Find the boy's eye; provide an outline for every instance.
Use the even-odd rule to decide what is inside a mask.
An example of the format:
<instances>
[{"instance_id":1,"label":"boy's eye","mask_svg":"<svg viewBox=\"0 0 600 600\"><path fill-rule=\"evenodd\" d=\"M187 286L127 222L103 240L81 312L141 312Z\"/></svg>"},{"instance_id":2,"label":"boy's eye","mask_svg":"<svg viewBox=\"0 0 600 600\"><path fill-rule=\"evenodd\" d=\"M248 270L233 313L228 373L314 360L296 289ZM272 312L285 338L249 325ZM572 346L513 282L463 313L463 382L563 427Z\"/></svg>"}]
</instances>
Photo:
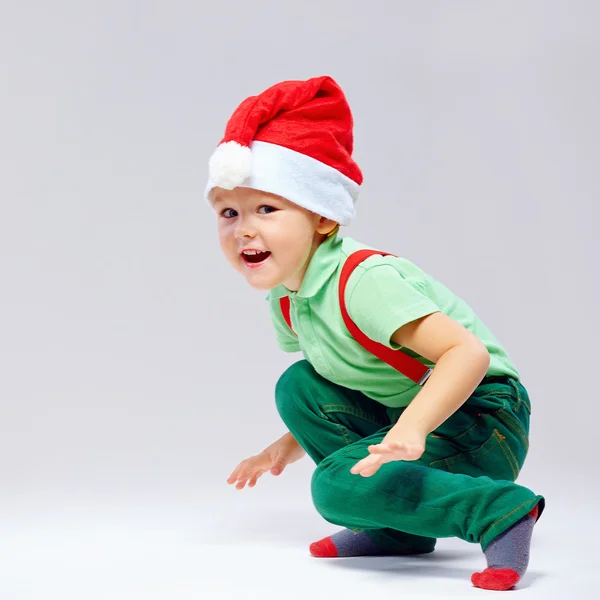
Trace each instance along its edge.
<instances>
[{"instance_id":1,"label":"boy's eye","mask_svg":"<svg viewBox=\"0 0 600 600\"><path fill-rule=\"evenodd\" d=\"M236 211L232 209L224 209L221 213L222 216L226 218L231 218L237 215Z\"/></svg>"},{"instance_id":2,"label":"boy's eye","mask_svg":"<svg viewBox=\"0 0 600 600\"><path fill-rule=\"evenodd\" d=\"M259 207L258 212L262 214L268 214L276 211L277 210L274 206L264 205Z\"/></svg>"}]
</instances>

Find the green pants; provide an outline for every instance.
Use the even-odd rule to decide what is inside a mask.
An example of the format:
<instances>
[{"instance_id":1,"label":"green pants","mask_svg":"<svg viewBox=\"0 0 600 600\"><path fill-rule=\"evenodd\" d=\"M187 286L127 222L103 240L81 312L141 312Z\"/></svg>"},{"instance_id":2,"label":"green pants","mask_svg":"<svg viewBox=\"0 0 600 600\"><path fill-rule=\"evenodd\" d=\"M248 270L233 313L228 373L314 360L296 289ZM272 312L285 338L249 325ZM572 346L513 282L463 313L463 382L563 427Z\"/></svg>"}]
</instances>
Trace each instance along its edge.
<instances>
[{"instance_id":1,"label":"green pants","mask_svg":"<svg viewBox=\"0 0 600 600\"><path fill-rule=\"evenodd\" d=\"M531 409L527 392L520 382L509 378L486 378L463 406L427 438L425 454L417 461L394 461L383 465L376 474L367 478L350 473L351 466L368 455L367 446L381 442L404 409L390 409L370 399L360 392L341 387L321 377L307 361L299 361L285 371L276 385L276 402L279 413L292 434L317 465L312 480L312 498L317 511L329 522L355 530L364 530L382 548L402 553L431 552L438 537L457 537L470 542L479 542L484 550L489 542L528 513L538 504L540 516L544 508L544 498L515 483L528 451L529 418Z\"/></svg>"}]
</instances>

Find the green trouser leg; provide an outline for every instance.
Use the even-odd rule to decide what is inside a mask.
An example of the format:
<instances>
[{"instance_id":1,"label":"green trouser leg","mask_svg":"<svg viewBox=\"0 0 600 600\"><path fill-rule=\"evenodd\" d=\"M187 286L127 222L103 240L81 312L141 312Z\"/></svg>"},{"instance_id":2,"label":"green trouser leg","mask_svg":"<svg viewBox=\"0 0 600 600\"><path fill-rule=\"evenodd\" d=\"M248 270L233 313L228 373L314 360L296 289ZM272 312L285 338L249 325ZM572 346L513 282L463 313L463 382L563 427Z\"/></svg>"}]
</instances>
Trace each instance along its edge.
<instances>
[{"instance_id":1,"label":"green trouser leg","mask_svg":"<svg viewBox=\"0 0 600 600\"><path fill-rule=\"evenodd\" d=\"M301 361L291 366L281 377L276 388L276 402L279 413L291 433L317 465L327 457L339 450L375 434L391 423L386 407L365 397L362 393L338 386L319 376L307 361ZM367 528L362 527L349 527L356 530L365 530L381 549L401 553L426 553L434 550L436 539L414 535L388 528Z\"/></svg>"},{"instance_id":2,"label":"green trouser leg","mask_svg":"<svg viewBox=\"0 0 600 600\"><path fill-rule=\"evenodd\" d=\"M277 408L287 427L317 465L312 481L313 502L321 515L329 522L355 530L362 529L381 546L401 552L431 552L438 537L458 537L470 542L479 542L484 550L490 541L528 513L537 503L542 514L545 499L514 483L522 466L527 452L530 407L526 390L518 382L482 384L463 407L427 438L426 450L419 461L396 461L383 465L375 475L367 478L349 473L351 467L368 454L367 446L381 441L401 413L401 409L391 410L369 399L361 393L338 386L319 376L308 362L300 361L289 368L281 377L276 388Z\"/></svg>"}]
</instances>

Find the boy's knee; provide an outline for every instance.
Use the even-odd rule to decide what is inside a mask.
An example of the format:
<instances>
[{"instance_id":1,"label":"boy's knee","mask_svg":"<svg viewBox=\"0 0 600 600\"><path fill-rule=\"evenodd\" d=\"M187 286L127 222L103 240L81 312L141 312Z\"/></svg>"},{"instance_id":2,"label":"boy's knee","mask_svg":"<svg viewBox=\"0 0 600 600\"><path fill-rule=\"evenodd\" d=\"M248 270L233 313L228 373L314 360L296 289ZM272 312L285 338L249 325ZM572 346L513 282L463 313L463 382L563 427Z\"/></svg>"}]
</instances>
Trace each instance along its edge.
<instances>
[{"instance_id":1,"label":"boy's knee","mask_svg":"<svg viewBox=\"0 0 600 600\"><path fill-rule=\"evenodd\" d=\"M305 405L306 401L306 392L311 380L315 378L316 373L311 365L305 360L301 360L289 366L280 377L275 386L275 398L277 410L284 421L286 415L293 411L300 405Z\"/></svg>"},{"instance_id":2,"label":"boy's knee","mask_svg":"<svg viewBox=\"0 0 600 600\"><path fill-rule=\"evenodd\" d=\"M336 508L339 512L339 498L337 498L332 485L332 480L328 476L327 469L319 465L314 471L311 482L311 493L314 506L318 513L326 520L336 525L335 518Z\"/></svg>"},{"instance_id":3,"label":"boy's knee","mask_svg":"<svg viewBox=\"0 0 600 600\"><path fill-rule=\"evenodd\" d=\"M348 521L352 519L356 502L360 491L355 489L351 501L348 492L349 488L353 487L347 478L356 476L349 473L350 465L353 461L336 459L337 452L319 464L313 474L311 482L311 491L313 503L317 511L328 522L338 525L348 526Z\"/></svg>"}]
</instances>

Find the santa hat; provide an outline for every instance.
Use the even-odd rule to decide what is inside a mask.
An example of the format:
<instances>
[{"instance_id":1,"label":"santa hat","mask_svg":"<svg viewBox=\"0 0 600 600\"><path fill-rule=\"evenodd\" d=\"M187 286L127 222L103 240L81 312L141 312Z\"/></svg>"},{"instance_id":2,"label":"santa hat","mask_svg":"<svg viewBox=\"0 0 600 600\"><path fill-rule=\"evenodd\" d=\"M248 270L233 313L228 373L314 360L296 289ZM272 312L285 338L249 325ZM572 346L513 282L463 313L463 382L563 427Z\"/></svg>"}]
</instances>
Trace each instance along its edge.
<instances>
[{"instance_id":1,"label":"santa hat","mask_svg":"<svg viewBox=\"0 0 600 600\"><path fill-rule=\"evenodd\" d=\"M205 193L206 200L215 186L227 189L244 186L279 195L298 205L344 225L349 224L355 215L355 205L362 180L362 173L352 158L353 144L353 121L351 112L343 92L332 78L325 76L302 81L285 81L271 87L259 95L246 98L234 112L227 124L224 137L209 160L209 178Z\"/></svg>"}]
</instances>

